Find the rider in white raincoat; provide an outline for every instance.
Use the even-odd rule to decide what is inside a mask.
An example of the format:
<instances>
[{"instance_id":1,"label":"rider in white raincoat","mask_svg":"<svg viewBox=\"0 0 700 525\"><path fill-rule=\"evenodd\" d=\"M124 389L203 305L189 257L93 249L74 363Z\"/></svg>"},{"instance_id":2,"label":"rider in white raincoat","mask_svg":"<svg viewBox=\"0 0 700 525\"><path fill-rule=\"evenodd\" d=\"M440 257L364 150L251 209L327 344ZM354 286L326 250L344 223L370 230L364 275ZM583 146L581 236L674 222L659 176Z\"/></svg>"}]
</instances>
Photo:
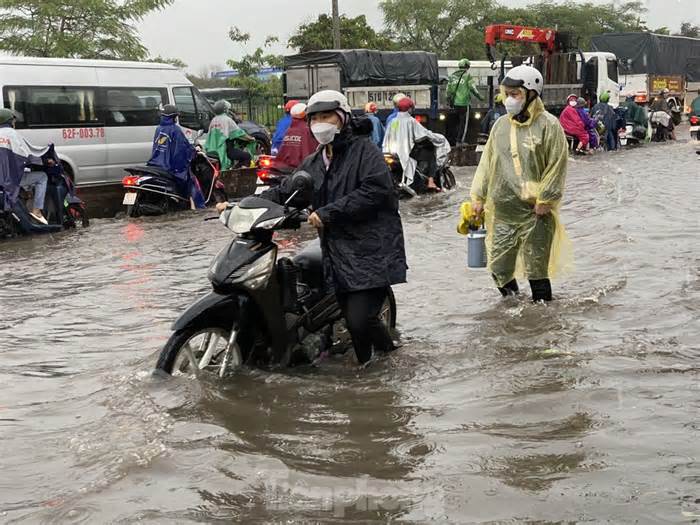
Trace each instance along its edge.
<instances>
[{"instance_id":1,"label":"rider in white raincoat","mask_svg":"<svg viewBox=\"0 0 700 525\"><path fill-rule=\"evenodd\" d=\"M436 146L436 159L438 168L445 164L450 150L449 144L444 136L431 132L420 124L409 112L414 107L411 98L404 98L399 103L399 112L386 129L383 145L384 153L394 154L398 156L403 169L404 184L409 186L413 183L417 165L417 161L409 155L417 141L427 138ZM431 177L428 182L428 188L438 188Z\"/></svg>"}]
</instances>

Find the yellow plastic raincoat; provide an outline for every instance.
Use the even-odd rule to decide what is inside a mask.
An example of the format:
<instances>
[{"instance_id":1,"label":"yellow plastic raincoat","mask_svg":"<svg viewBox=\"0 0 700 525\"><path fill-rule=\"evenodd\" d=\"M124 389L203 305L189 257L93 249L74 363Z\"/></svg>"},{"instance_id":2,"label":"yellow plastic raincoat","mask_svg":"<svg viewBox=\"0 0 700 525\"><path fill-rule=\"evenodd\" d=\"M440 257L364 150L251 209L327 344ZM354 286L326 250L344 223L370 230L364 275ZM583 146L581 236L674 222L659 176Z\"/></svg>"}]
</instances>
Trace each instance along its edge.
<instances>
[{"instance_id":1,"label":"yellow plastic raincoat","mask_svg":"<svg viewBox=\"0 0 700 525\"><path fill-rule=\"evenodd\" d=\"M517 277L523 276L531 280L547 279L555 276L571 264L571 248L558 212L564 189L568 157L568 147L565 135L556 117L547 112L541 99L537 98L529 107L530 118L522 124L511 117L498 119L493 128L473 181L471 191L471 201L484 203L487 240L488 267L498 286L502 287ZM552 205L552 213L539 218L534 211L535 204Z\"/></svg>"}]
</instances>

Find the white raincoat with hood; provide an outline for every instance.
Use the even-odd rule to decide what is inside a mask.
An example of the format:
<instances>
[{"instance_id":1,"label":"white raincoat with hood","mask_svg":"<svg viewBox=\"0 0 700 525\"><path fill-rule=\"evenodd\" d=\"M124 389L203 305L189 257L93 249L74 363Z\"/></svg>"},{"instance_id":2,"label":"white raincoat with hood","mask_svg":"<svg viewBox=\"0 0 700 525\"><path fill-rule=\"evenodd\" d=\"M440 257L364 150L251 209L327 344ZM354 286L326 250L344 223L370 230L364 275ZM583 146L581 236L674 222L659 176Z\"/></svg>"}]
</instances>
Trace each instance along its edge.
<instances>
[{"instance_id":1,"label":"white raincoat with hood","mask_svg":"<svg viewBox=\"0 0 700 525\"><path fill-rule=\"evenodd\" d=\"M417 165L417 161L409 156L417 141L427 138L436 146L436 159L438 168L442 167L446 162L451 149L448 141L443 135L432 132L424 127L407 112L401 112L391 122L386 130L383 145L383 153L397 154L402 166L405 185L412 185Z\"/></svg>"}]
</instances>

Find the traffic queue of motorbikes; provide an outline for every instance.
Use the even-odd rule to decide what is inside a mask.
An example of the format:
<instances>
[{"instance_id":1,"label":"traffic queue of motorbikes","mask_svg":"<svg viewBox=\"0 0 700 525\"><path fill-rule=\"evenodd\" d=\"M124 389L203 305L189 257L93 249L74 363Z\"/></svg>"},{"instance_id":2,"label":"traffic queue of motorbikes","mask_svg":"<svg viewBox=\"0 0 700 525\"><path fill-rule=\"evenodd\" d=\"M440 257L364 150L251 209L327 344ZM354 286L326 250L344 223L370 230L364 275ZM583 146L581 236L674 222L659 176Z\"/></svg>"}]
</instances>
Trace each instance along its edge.
<instances>
[{"instance_id":1,"label":"traffic queue of motorbikes","mask_svg":"<svg viewBox=\"0 0 700 525\"><path fill-rule=\"evenodd\" d=\"M577 154L589 154L601 149L614 150L624 146L634 146L647 142L663 142L676 139L674 129L681 121L680 107L667 103L668 90L664 90L651 105L649 111L636 103L634 96L630 96L616 108L609 105L609 93L602 94L598 103L589 108L587 101L576 95L570 95L567 99L567 105L559 118L564 129L572 151Z\"/></svg>"},{"instance_id":2,"label":"traffic queue of motorbikes","mask_svg":"<svg viewBox=\"0 0 700 525\"><path fill-rule=\"evenodd\" d=\"M213 290L190 306L173 324L173 334L161 352L155 369L170 375L178 373L198 375L208 373L223 377L242 365L312 363L328 353L342 352L350 345L336 295L324 287L320 245L316 240L294 258L279 257L274 231L297 229L308 219L308 210L296 202L310 202L306 195L314 190L311 175L297 169L307 154L319 145L310 139L304 116L304 104L289 106L290 123L278 148L271 143L274 155L265 154L267 135L260 140L252 135L261 131L248 126L244 135L254 142L259 191L288 180L295 192L281 205L255 196L246 197L233 206L226 206L219 219L235 236L215 258L207 271ZM188 142L177 125L177 109L166 106L154 140L152 159L144 166L129 167L123 181L128 217L136 217L209 206L230 201L221 180L221 154ZM398 194L402 197L415 197L423 193L440 193L456 186L449 164L450 145L445 138L424 128L410 115L411 103L396 104L397 112L382 133L381 148ZM54 230L88 223L84 205L76 196L71 180L66 176L52 146L37 156L27 157L25 170L45 172L50 181L44 208L47 224L39 225L33 221L26 203L31 196L20 190L13 193L4 181L0 191L0 234L9 235L24 227L25 233ZM643 140L639 120L626 121L626 109L615 113L621 123L619 138ZM396 322L396 303L390 292L380 312L381 322L393 329ZM357 127L372 132L366 118Z\"/></svg>"}]
</instances>

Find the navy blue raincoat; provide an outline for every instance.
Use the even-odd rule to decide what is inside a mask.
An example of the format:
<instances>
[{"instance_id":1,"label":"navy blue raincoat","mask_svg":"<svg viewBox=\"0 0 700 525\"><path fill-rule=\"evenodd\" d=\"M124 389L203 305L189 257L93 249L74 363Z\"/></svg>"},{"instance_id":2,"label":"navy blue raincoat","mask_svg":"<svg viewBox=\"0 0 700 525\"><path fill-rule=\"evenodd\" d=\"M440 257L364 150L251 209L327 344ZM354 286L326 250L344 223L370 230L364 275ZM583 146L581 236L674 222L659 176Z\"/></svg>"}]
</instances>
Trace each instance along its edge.
<instances>
[{"instance_id":1,"label":"navy blue raincoat","mask_svg":"<svg viewBox=\"0 0 700 525\"><path fill-rule=\"evenodd\" d=\"M195 152L195 148L188 140L182 130L176 122L174 117L163 116L158 127L155 132L151 157L146 165L157 167L167 171L176 178L183 194L192 197L197 207L201 208L205 207L204 199L195 178L190 175L189 167Z\"/></svg>"}]
</instances>

